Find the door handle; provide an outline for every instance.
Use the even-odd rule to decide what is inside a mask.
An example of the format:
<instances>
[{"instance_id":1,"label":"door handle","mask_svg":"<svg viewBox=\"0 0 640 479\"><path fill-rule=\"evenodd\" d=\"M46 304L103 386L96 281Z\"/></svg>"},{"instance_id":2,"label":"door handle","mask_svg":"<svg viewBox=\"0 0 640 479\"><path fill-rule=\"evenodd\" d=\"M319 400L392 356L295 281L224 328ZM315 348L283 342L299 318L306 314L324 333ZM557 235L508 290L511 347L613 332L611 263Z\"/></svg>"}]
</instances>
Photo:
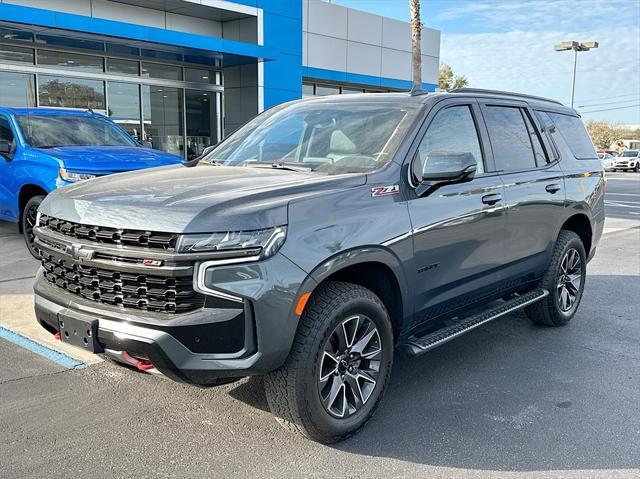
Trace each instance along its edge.
<instances>
[{"instance_id":1,"label":"door handle","mask_svg":"<svg viewBox=\"0 0 640 479\"><path fill-rule=\"evenodd\" d=\"M484 204L493 205L497 203L502 200L502 195L500 194L489 194L482 197L482 201Z\"/></svg>"},{"instance_id":2,"label":"door handle","mask_svg":"<svg viewBox=\"0 0 640 479\"><path fill-rule=\"evenodd\" d=\"M553 194L554 194L560 190L561 188L562 187L558 184L550 184L546 186L545 190L550 193Z\"/></svg>"}]
</instances>

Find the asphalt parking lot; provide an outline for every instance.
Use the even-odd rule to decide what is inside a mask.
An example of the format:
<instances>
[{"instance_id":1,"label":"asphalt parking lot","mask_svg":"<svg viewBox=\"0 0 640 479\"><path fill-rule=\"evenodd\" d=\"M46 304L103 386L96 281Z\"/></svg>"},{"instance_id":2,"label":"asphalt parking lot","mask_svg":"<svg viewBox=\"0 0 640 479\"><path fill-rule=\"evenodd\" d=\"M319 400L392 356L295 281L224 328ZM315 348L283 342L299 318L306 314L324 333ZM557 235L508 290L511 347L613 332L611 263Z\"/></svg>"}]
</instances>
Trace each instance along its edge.
<instances>
[{"instance_id":1,"label":"asphalt parking lot","mask_svg":"<svg viewBox=\"0 0 640 479\"><path fill-rule=\"evenodd\" d=\"M580 310L568 328L535 327L521 314L504 317L412 361L398 356L384 402L371 422L355 437L338 445L324 446L293 436L280 428L269 413L259 379L251 379L213 389L201 389L176 383L104 362L80 369L68 369L0 338L0 477L295 477L415 477L640 478L640 174L608 174L607 206L608 224L595 259L589 265L586 289ZM29 258L13 225L0 224L0 298L29 293L37 263ZM0 325L13 313L5 308Z\"/></svg>"}]
</instances>

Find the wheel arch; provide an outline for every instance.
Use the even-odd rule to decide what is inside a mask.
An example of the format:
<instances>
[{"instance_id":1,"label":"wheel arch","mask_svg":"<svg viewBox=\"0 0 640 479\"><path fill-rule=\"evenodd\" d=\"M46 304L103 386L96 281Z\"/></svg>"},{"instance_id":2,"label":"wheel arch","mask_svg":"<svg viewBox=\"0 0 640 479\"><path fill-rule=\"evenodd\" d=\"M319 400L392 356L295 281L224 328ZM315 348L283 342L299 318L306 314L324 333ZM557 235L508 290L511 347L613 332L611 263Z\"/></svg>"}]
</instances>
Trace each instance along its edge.
<instances>
[{"instance_id":1,"label":"wheel arch","mask_svg":"<svg viewBox=\"0 0 640 479\"><path fill-rule=\"evenodd\" d=\"M578 235L581 239L585 248L586 255L589 256L593 242L593 227L590 218L584 213L576 213L565 220L557 234L559 234L561 230L565 230L572 231Z\"/></svg>"},{"instance_id":2,"label":"wheel arch","mask_svg":"<svg viewBox=\"0 0 640 479\"><path fill-rule=\"evenodd\" d=\"M312 294L319 285L327 281L344 281L360 285L371 290L378 296L385 306L391 319L395 340L397 340L402 332L405 320L410 310L408 287L401 260L389 249L379 246L373 246L344 251L325 260L312 271L301 287L299 296L307 292Z\"/></svg>"},{"instance_id":3,"label":"wheel arch","mask_svg":"<svg viewBox=\"0 0 640 479\"><path fill-rule=\"evenodd\" d=\"M23 232L22 224L22 220L24 208L29 200L35 196L46 196L48 193L46 189L42 186L37 184L31 183L27 183L20 188L18 196L18 204L19 218L18 222L20 234Z\"/></svg>"}]
</instances>

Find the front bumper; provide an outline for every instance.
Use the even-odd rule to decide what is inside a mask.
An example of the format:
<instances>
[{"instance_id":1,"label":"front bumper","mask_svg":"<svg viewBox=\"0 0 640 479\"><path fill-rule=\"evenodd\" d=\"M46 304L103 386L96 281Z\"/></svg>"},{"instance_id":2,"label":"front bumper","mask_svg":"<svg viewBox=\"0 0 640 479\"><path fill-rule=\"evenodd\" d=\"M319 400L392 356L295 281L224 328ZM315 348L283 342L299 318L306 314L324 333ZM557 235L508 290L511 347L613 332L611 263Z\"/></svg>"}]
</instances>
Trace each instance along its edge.
<instances>
[{"instance_id":1,"label":"front bumper","mask_svg":"<svg viewBox=\"0 0 640 479\"><path fill-rule=\"evenodd\" d=\"M147 358L156 370L173 380L202 385L214 385L248 375L264 374L280 366L286 359L291 347L297 326L297 319L293 306L306 274L284 256L277 254L265 261L207 267L198 277L216 294L208 294L203 308L187 313L170 315L138 312L99 303L72 294L45 280L40 270L35 283L35 311L38 322L51 333L58 333L60 317L70 317L82 320L98 320L98 352L117 353L126 352L130 356ZM233 297L235 301L227 300L224 296ZM199 271L200 265L196 263L195 270Z\"/></svg>"}]
</instances>

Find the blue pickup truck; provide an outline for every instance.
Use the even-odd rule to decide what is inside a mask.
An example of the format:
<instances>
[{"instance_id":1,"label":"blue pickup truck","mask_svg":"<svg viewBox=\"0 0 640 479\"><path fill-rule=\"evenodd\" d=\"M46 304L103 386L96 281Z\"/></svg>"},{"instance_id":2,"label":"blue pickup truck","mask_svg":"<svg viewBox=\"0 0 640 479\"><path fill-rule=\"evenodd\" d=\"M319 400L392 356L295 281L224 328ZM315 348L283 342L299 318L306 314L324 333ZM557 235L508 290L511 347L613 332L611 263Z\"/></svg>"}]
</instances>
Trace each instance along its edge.
<instances>
[{"instance_id":1,"label":"blue pickup truck","mask_svg":"<svg viewBox=\"0 0 640 479\"><path fill-rule=\"evenodd\" d=\"M55 189L75 182L109 174L180 163L182 159L175 155L143 147L124 130L102 115L87 111L46 108L0 108L0 220L18 223L30 253L38 259L38 252L33 245L33 229L39 204L47 193Z\"/></svg>"}]
</instances>

